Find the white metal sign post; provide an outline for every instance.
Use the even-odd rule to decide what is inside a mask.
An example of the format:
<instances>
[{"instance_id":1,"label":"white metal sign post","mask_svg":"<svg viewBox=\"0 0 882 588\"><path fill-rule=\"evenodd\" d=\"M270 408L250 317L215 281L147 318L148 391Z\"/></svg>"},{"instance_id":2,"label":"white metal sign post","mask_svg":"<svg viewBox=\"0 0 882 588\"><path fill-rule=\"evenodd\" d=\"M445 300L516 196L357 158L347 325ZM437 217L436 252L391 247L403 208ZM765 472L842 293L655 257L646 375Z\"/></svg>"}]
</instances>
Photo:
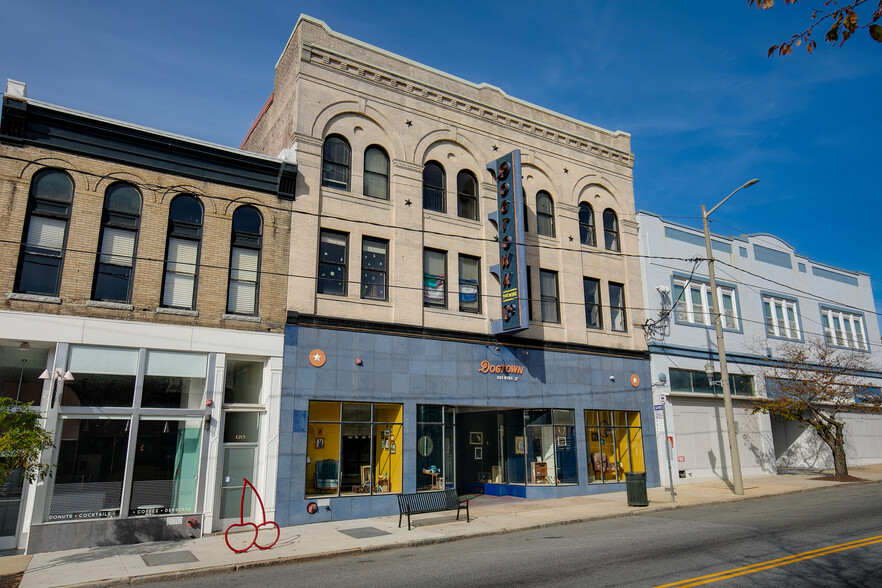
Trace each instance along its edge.
<instances>
[{"instance_id":1,"label":"white metal sign post","mask_svg":"<svg viewBox=\"0 0 882 588\"><path fill-rule=\"evenodd\" d=\"M674 448L668 446L673 444L673 440L669 438L665 407L665 395L660 395L660 405L655 405L656 410L660 409L663 422L664 422L664 440L666 451L666 455L668 466L668 470L670 485L671 501L675 503L675 497L671 455Z\"/></svg>"}]
</instances>

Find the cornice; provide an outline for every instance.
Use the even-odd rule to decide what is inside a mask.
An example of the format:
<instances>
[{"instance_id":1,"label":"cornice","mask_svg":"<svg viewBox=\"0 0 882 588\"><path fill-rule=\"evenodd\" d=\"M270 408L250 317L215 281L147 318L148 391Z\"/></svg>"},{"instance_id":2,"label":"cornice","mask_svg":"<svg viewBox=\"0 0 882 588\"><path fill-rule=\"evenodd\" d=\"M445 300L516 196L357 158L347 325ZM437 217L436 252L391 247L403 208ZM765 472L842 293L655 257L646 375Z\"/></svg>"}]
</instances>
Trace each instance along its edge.
<instances>
[{"instance_id":1,"label":"cornice","mask_svg":"<svg viewBox=\"0 0 882 588\"><path fill-rule=\"evenodd\" d=\"M563 146L630 168L634 166L634 154L613 148L584 137L563 131L550 125L539 125L503 109L493 108L479 102L429 85L360 61L314 44L304 46L301 56L302 60L314 66L372 84L434 105L439 106L506 129L519 131L535 139L541 139L556 146Z\"/></svg>"}]
</instances>

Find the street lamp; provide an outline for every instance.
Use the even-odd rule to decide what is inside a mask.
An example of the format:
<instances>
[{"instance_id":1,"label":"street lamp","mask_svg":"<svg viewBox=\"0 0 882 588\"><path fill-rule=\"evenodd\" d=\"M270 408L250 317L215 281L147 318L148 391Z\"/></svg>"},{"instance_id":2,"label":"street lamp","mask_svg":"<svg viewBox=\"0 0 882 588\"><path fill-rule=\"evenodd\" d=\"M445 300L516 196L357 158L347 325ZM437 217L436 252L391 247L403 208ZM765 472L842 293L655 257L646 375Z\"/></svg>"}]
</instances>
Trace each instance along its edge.
<instances>
[{"instance_id":1,"label":"street lamp","mask_svg":"<svg viewBox=\"0 0 882 588\"><path fill-rule=\"evenodd\" d=\"M743 495L744 491L733 409L732 405L721 318L721 307L716 284L714 268L714 261L709 230L708 217L738 191L758 183L759 179L752 179L736 189L708 212L703 204L701 207L706 248L708 260L708 271L713 304L713 313L720 367L721 380L726 418L726 422L733 474L734 494ZM713 367L710 363L710 367L706 366L706 371L710 371L709 380L713 378Z\"/></svg>"}]
</instances>

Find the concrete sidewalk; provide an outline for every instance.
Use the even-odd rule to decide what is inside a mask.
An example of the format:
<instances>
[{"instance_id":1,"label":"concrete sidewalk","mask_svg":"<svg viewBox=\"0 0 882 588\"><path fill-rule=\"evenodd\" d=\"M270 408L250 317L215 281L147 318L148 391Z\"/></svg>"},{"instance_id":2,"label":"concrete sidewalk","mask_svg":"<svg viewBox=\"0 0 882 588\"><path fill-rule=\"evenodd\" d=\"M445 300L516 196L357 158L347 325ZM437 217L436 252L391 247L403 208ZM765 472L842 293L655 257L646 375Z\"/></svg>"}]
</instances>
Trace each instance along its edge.
<instances>
[{"instance_id":1,"label":"concrete sidewalk","mask_svg":"<svg viewBox=\"0 0 882 588\"><path fill-rule=\"evenodd\" d=\"M226 546L223 533L192 540L73 550L41 554L0 558L0 575L14 573L26 567L20 588L71 586L118 586L220 573L258 566L271 565L463 539L579 522L763 497L831 487L840 483L811 479L818 477L817 473L796 473L745 479L745 496L737 498L723 481L679 485L676 490L676 502L671 503L670 490L663 488L648 489L649 507L627 507L626 492L536 501L519 500L492 502L479 499L470 503L471 523L455 520L455 515L444 513L414 517L414 529L408 532L406 525L399 529L397 516L320 523L282 528L278 543L268 551L254 548L243 554L235 554ZM872 482L882 481L882 464L850 468L851 475ZM154 560L149 566L142 555Z\"/></svg>"}]
</instances>

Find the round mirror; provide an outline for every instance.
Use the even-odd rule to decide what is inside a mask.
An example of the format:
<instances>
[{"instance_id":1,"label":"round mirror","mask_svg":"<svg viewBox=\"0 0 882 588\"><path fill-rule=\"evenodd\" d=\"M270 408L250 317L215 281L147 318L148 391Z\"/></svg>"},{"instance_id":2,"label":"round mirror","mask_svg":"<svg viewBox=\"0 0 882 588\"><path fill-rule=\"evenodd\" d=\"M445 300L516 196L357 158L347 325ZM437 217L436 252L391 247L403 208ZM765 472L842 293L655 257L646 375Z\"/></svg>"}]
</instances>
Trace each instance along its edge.
<instances>
[{"instance_id":1,"label":"round mirror","mask_svg":"<svg viewBox=\"0 0 882 588\"><path fill-rule=\"evenodd\" d=\"M421 456L426 457L430 455L433 451L433 443L432 439L428 436L424 435L418 439L418 451Z\"/></svg>"}]
</instances>

